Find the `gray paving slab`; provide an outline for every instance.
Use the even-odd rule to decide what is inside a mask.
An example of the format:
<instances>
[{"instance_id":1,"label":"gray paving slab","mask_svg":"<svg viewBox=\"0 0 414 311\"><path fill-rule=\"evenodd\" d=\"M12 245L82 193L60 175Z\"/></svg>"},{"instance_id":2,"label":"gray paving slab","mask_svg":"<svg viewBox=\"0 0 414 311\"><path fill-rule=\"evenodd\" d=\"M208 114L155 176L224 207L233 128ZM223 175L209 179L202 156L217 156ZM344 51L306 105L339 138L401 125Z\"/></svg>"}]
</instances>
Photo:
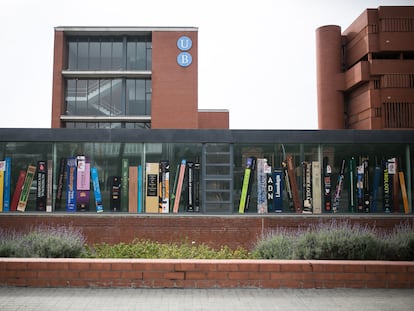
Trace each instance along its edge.
<instances>
[{"instance_id":1,"label":"gray paving slab","mask_svg":"<svg viewBox=\"0 0 414 311\"><path fill-rule=\"evenodd\" d=\"M15 310L42 311L79 310L98 311L112 310L227 310L247 311L264 310L303 310L318 311L331 310L398 311L414 311L414 289L282 289L107 289L85 288L34 288L12 287L0 287L0 310L4 311Z\"/></svg>"}]
</instances>

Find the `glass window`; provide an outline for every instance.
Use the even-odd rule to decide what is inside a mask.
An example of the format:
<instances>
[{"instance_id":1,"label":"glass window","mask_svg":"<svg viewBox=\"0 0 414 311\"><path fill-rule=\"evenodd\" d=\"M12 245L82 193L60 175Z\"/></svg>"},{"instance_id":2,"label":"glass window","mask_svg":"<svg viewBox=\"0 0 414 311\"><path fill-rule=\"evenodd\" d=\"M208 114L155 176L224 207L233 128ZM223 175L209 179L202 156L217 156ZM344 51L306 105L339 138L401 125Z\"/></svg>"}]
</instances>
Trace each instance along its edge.
<instances>
[{"instance_id":1,"label":"glass window","mask_svg":"<svg viewBox=\"0 0 414 311\"><path fill-rule=\"evenodd\" d=\"M77 68L77 56L78 58L77 52L78 46L77 42L73 42L73 41L68 43L68 69L72 70L76 70Z\"/></svg>"},{"instance_id":2,"label":"glass window","mask_svg":"<svg viewBox=\"0 0 414 311\"><path fill-rule=\"evenodd\" d=\"M112 47L112 43L110 42L102 42L101 45L101 65L100 69L103 70L110 70L111 68L111 63Z\"/></svg>"},{"instance_id":3,"label":"glass window","mask_svg":"<svg viewBox=\"0 0 414 311\"><path fill-rule=\"evenodd\" d=\"M137 43L135 42L127 42L127 70L135 70L138 68L137 64L137 60L136 47Z\"/></svg>"},{"instance_id":4,"label":"glass window","mask_svg":"<svg viewBox=\"0 0 414 311\"><path fill-rule=\"evenodd\" d=\"M89 69L92 70L99 70L100 68L100 48L101 44L100 42L92 41L94 42L90 42L89 59Z\"/></svg>"},{"instance_id":5,"label":"glass window","mask_svg":"<svg viewBox=\"0 0 414 311\"><path fill-rule=\"evenodd\" d=\"M121 70L124 68L123 63L123 55L122 51L123 43L121 42L113 42L112 45L112 58L111 69L114 70Z\"/></svg>"},{"instance_id":6,"label":"glass window","mask_svg":"<svg viewBox=\"0 0 414 311\"><path fill-rule=\"evenodd\" d=\"M77 65L77 69L80 70L88 70L89 49L89 43L87 42L78 42L78 46Z\"/></svg>"}]
</instances>

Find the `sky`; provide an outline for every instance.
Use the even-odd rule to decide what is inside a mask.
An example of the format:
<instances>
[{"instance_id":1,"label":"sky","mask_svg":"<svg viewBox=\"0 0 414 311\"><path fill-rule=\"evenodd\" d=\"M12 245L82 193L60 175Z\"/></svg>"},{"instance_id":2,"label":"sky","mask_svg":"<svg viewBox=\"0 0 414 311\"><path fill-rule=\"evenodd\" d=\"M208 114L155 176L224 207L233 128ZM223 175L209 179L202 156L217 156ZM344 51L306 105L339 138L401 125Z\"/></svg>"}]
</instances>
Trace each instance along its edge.
<instances>
[{"instance_id":1,"label":"sky","mask_svg":"<svg viewBox=\"0 0 414 311\"><path fill-rule=\"evenodd\" d=\"M198 28L198 73L198 109L228 109L230 113L230 129L317 129L317 114L315 32L318 27L326 25L338 25L344 30L366 9L389 5L414 5L414 1L334 0L292 0L288 1L270 0L115 0L0 0L0 128L49 128L51 124L51 110L53 47L54 26L192 26Z\"/></svg>"}]
</instances>

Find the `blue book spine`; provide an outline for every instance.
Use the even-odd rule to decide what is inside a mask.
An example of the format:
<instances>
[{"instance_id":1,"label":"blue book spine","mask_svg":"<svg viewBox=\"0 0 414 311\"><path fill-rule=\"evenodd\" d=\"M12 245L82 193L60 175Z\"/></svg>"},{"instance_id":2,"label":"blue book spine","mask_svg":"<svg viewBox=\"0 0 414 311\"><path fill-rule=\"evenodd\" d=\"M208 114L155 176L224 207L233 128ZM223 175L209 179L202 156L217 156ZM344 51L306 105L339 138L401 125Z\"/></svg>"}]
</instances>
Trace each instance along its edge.
<instances>
[{"instance_id":1,"label":"blue book spine","mask_svg":"<svg viewBox=\"0 0 414 311\"><path fill-rule=\"evenodd\" d=\"M138 213L142 213L142 167L140 164L138 167L138 186L137 199Z\"/></svg>"},{"instance_id":2,"label":"blue book spine","mask_svg":"<svg viewBox=\"0 0 414 311\"><path fill-rule=\"evenodd\" d=\"M381 168L378 166L376 166L374 170L373 188L372 193L372 197L371 212L375 213L376 211L377 213L377 208L378 192L379 184L381 176Z\"/></svg>"},{"instance_id":3,"label":"blue book spine","mask_svg":"<svg viewBox=\"0 0 414 311\"><path fill-rule=\"evenodd\" d=\"M94 191L96 210L98 213L103 211L102 197L100 189L99 181L97 169L94 167L92 167L91 170L91 177L94 190Z\"/></svg>"},{"instance_id":4,"label":"blue book spine","mask_svg":"<svg viewBox=\"0 0 414 311\"><path fill-rule=\"evenodd\" d=\"M278 213L284 212L283 211L283 170L281 169L275 169L273 173L274 185L274 211Z\"/></svg>"},{"instance_id":5,"label":"blue book spine","mask_svg":"<svg viewBox=\"0 0 414 311\"><path fill-rule=\"evenodd\" d=\"M77 170L77 163L76 158L72 157L67 159L67 181L66 202L66 211L69 212L75 212L76 210L76 192Z\"/></svg>"},{"instance_id":6,"label":"blue book spine","mask_svg":"<svg viewBox=\"0 0 414 311\"><path fill-rule=\"evenodd\" d=\"M5 157L5 165L4 184L4 188L3 207L3 211L5 212L9 212L10 210L10 194L11 188L10 190L11 178L11 157Z\"/></svg>"}]
</instances>

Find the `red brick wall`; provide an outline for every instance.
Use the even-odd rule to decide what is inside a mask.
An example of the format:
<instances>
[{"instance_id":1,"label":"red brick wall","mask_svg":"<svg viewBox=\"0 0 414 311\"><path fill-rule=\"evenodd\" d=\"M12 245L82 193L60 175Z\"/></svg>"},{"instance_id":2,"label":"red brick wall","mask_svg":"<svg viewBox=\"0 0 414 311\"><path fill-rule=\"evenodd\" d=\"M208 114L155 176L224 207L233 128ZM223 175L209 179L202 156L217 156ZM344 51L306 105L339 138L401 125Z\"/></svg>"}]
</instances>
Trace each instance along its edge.
<instances>
[{"instance_id":1,"label":"red brick wall","mask_svg":"<svg viewBox=\"0 0 414 311\"><path fill-rule=\"evenodd\" d=\"M414 222L414 215L374 215L370 216L362 215L344 215L340 216L326 215L320 216L274 215L263 216L255 215L237 215L217 216L197 215L191 216L187 214L180 215L110 214L86 214L78 213L74 214L56 213L52 214L8 213L0 213L0 228L15 229L19 231L26 231L34 226L43 225L69 225L82 230L87 239L88 244L105 242L111 244L122 242L129 242L135 239L148 239L165 243L189 240L198 243L204 243L216 248L226 245L232 248L240 246L247 248L253 247L258 238L277 228L285 228L292 230L311 224L317 224L321 221L325 222L335 219L339 221L344 220L365 225L374 226L379 229L388 230L401 223L407 221Z\"/></svg>"},{"instance_id":2,"label":"red brick wall","mask_svg":"<svg viewBox=\"0 0 414 311\"><path fill-rule=\"evenodd\" d=\"M60 116L63 114L64 104L64 80L61 73L64 68L65 64L66 53L65 44L65 37L63 31L55 31L54 44L54 52L53 75L53 80L52 103L52 107L51 128L60 128L61 126Z\"/></svg>"},{"instance_id":3,"label":"red brick wall","mask_svg":"<svg viewBox=\"0 0 414 311\"><path fill-rule=\"evenodd\" d=\"M199 128L202 129L229 129L229 111L224 110L220 111L214 110L208 111L210 110L201 110L198 114L199 124Z\"/></svg>"},{"instance_id":4,"label":"red brick wall","mask_svg":"<svg viewBox=\"0 0 414 311\"><path fill-rule=\"evenodd\" d=\"M0 286L61 287L101 287L164 288L297 288L414 288L414 262L340 261L272 260L186 260L106 259L18 259L0 258Z\"/></svg>"},{"instance_id":5,"label":"red brick wall","mask_svg":"<svg viewBox=\"0 0 414 311\"><path fill-rule=\"evenodd\" d=\"M155 129L164 128L198 128L198 47L197 32L182 32L154 31L152 37L152 98L152 105L151 110L152 122L151 126ZM184 35L192 39L192 48L188 51L192 56L192 64L187 67L180 67L177 62L177 57L180 51L177 46L177 40Z\"/></svg>"}]
</instances>

